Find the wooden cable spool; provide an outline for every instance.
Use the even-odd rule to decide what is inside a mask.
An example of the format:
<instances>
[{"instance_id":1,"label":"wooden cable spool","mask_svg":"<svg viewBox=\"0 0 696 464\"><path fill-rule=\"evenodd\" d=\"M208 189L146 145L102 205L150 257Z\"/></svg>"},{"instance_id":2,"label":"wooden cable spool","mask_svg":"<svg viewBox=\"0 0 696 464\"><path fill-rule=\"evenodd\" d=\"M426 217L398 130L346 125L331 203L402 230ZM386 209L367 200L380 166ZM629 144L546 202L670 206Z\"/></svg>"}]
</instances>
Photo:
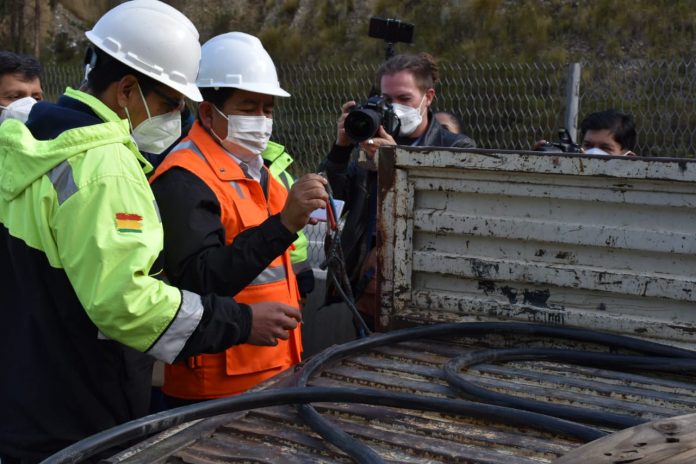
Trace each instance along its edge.
<instances>
[{"instance_id":1,"label":"wooden cable spool","mask_svg":"<svg viewBox=\"0 0 696 464\"><path fill-rule=\"evenodd\" d=\"M573 450L553 462L553 464L584 464L588 463L599 464L688 464L696 463L696 414L688 414L649 422L617 432L586 444Z\"/></svg>"}]
</instances>

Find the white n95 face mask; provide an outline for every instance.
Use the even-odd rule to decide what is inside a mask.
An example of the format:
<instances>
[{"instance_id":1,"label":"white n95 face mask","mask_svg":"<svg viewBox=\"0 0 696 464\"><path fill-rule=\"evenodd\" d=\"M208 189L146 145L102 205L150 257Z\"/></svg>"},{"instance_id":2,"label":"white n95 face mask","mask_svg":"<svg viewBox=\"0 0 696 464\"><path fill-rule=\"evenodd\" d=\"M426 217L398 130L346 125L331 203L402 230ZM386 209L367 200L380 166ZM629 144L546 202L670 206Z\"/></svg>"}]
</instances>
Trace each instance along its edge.
<instances>
[{"instance_id":1,"label":"white n95 face mask","mask_svg":"<svg viewBox=\"0 0 696 464\"><path fill-rule=\"evenodd\" d=\"M20 121L25 124L27 120L32 107L37 102L33 97L28 96L23 98L16 100L7 106L0 106L3 110L0 114L0 123L4 122L7 119L15 119Z\"/></svg>"},{"instance_id":2,"label":"white n95 face mask","mask_svg":"<svg viewBox=\"0 0 696 464\"><path fill-rule=\"evenodd\" d=\"M128 109L124 107L132 130L132 136L138 148L141 152L145 152L153 154L160 154L180 138L181 134L181 116L180 112L174 111L152 117L142 91L138 84L138 89L146 110L148 118L133 129Z\"/></svg>"},{"instance_id":3,"label":"white n95 face mask","mask_svg":"<svg viewBox=\"0 0 696 464\"><path fill-rule=\"evenodd\" d=\"M599 148L594 147L584 151L585 154L592 155L610 155L610 154L603 150Z\"/></svg>"},{"instance_id":4,"label":"white n95 face mask","mask_svg":"<svg viewBox=\"0 0 696 464\"><path fill-rule=\"evenodd\" d=\"M260 155L266 148L271 136L272 131L273 119L263 116L226 115L214 105L217 112L228 121L227 135L225 140L236 144L246 149L255 155Z\"/></svg>"},{"instance_id":5,"label":"white n95 face mask","mask_svg":"<svg viewBox=\"0 0 696 464\"><path fill-rule=\"evenodd\" d=\"M417 109L406 105L395 103L392 104L394 110L400 121L400 129L399 134L402 136L410 136L422 122L422 105L426 96L424 95Z\"/></svg>"}]
</instances>

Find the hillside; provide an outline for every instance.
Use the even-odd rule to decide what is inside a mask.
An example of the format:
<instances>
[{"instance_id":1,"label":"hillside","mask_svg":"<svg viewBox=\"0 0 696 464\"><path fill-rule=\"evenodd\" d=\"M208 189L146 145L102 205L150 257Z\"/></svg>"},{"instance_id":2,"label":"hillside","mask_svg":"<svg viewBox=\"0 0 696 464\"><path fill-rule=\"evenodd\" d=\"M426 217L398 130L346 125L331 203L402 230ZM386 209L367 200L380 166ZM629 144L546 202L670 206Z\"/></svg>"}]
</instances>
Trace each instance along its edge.
<instances>
[{"instance_id":1,"label":"hillside","mask_svg":"<svg viewBox=\"0 0 696 464\"><path fill-rule=\"evenodd\" d=\"M696 10L692 0L439 0L424 1L384 0L213 0L196 2L173 0L168 2L186 13L199 28L202 40L226 31L238 30L258 35L278 62L288 64L320 61L328 63L375 61L383 55L383 43L367 37L367 26L370 15L397 18L416 24L414 45L399 45L398 50L427 50L444 59L456 62L552 62L641 59L693 58L695 50ZM81 60L85 44L84 33L102 13L120 2L113 0L3 0L0 4L0 46L5 49L35 53L47 64L75 63Z\"/></svg>"}]
</instances>

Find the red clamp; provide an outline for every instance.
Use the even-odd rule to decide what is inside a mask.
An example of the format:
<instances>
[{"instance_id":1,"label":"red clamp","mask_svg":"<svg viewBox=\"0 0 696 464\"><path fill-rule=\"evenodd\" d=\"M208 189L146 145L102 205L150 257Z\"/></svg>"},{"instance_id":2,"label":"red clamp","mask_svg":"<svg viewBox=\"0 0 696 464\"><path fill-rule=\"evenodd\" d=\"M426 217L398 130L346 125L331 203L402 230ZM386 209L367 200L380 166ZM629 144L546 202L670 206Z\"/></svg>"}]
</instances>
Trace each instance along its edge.
<instances>
[{"instance_id":1,"label":"red clamp","mask_svg":"<svg viewBox=\"0 0 696 464\"><path fill-rule=\"evenodd\" d=\"M332 200L330 196L326 201L327 219L328 223L331 230L337 230L337 223L336 219L334 215L334 210Z\"/></svg>"}]
</instances>

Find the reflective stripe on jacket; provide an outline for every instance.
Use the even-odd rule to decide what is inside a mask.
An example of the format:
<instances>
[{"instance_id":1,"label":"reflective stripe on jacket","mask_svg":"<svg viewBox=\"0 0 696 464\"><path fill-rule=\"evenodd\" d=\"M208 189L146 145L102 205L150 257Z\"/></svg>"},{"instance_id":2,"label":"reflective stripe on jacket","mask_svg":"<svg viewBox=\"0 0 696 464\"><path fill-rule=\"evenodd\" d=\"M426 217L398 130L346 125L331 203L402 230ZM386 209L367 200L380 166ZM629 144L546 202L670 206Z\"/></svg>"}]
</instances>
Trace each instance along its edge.
<instances>
[{"instance_id":1,"label":"reflective stripe on jacket","mask_svg":"<svg viewBox=\"0 0 696 464\"><path fill-rule=\"evenodd\" d=\"M246 177L241 168L229 155L199 124L195 123L188 136L167 156L151 178L151 182L172 168L182 168L197 176L210 188L217 198L221 209L221 222L224 227L226 244L230 245L238 234L249 228L259 225L269 217L281 211L287 198L287 192L279 182L269 177L267 200L259 182ZM262 347L245 344L228 349L225 353L192 357L186 362L166 366L163 391L168 395L180 398L197 399L216 398L240 393L299 362L302 349L300 327L291 332L289 340L280 340L276 347ZM288 250L279 256L246 287L234 296L237 302L250 304L266 301L275 301L298 307L299 298L296 281Z\"/></svg>"},{"instance_id":2,"label":"reflective stripe on jacket","mask_svg":"<svg viewBox=\"0 0 696 464\"><path fill-rule=\"evenodd\" d=\"M54 137L39 139L21 122L9 119L0 126L0 290L3 300L0 312L0 364L4 367L0 386L0 453L35 463L87 436L148 414L153 359L142 352L173 361L196 328L203 312L200 296L168 286L153 276L153 264L162 249L162 229L154 198L143 171L150 168L132 142L129 124L95 97L69 88L57 104L40 102L32 111L45 126L67 126Z\"/></svg>"},{"instance_id":3,"label":"reflective stripe on jacket","mask_svg":"<svg viewBox=\"0 0 696 464\"><path fill-rule=\"evenodd\" d=\"M187 339L179 334L170 333L182 301L181 292L150 276L151 268L162 247L162 229L156 204L141 165L151 169L137 149L130 135L129 125L95 97L69 88L65 95L89 106L105 123L67 130L54 140L36 141L24 126L12 120L2 135L4 153L3 192L4 201L0 202L0 221L6 225L12 235L25 241L29 246L44 252L51 266L65 271L76 294L90 318L101 332L109 338L162 359L173 360ZM197 326L198 320L194 318L182 322L188 335ZM203 309L199 301L195 310L199 319ZM32 221L19 220L22 216L32 217ZM15 161L15 156L28 153ZM41 164L53 167L44 170Z\"/></svg>"}]
</instances>

